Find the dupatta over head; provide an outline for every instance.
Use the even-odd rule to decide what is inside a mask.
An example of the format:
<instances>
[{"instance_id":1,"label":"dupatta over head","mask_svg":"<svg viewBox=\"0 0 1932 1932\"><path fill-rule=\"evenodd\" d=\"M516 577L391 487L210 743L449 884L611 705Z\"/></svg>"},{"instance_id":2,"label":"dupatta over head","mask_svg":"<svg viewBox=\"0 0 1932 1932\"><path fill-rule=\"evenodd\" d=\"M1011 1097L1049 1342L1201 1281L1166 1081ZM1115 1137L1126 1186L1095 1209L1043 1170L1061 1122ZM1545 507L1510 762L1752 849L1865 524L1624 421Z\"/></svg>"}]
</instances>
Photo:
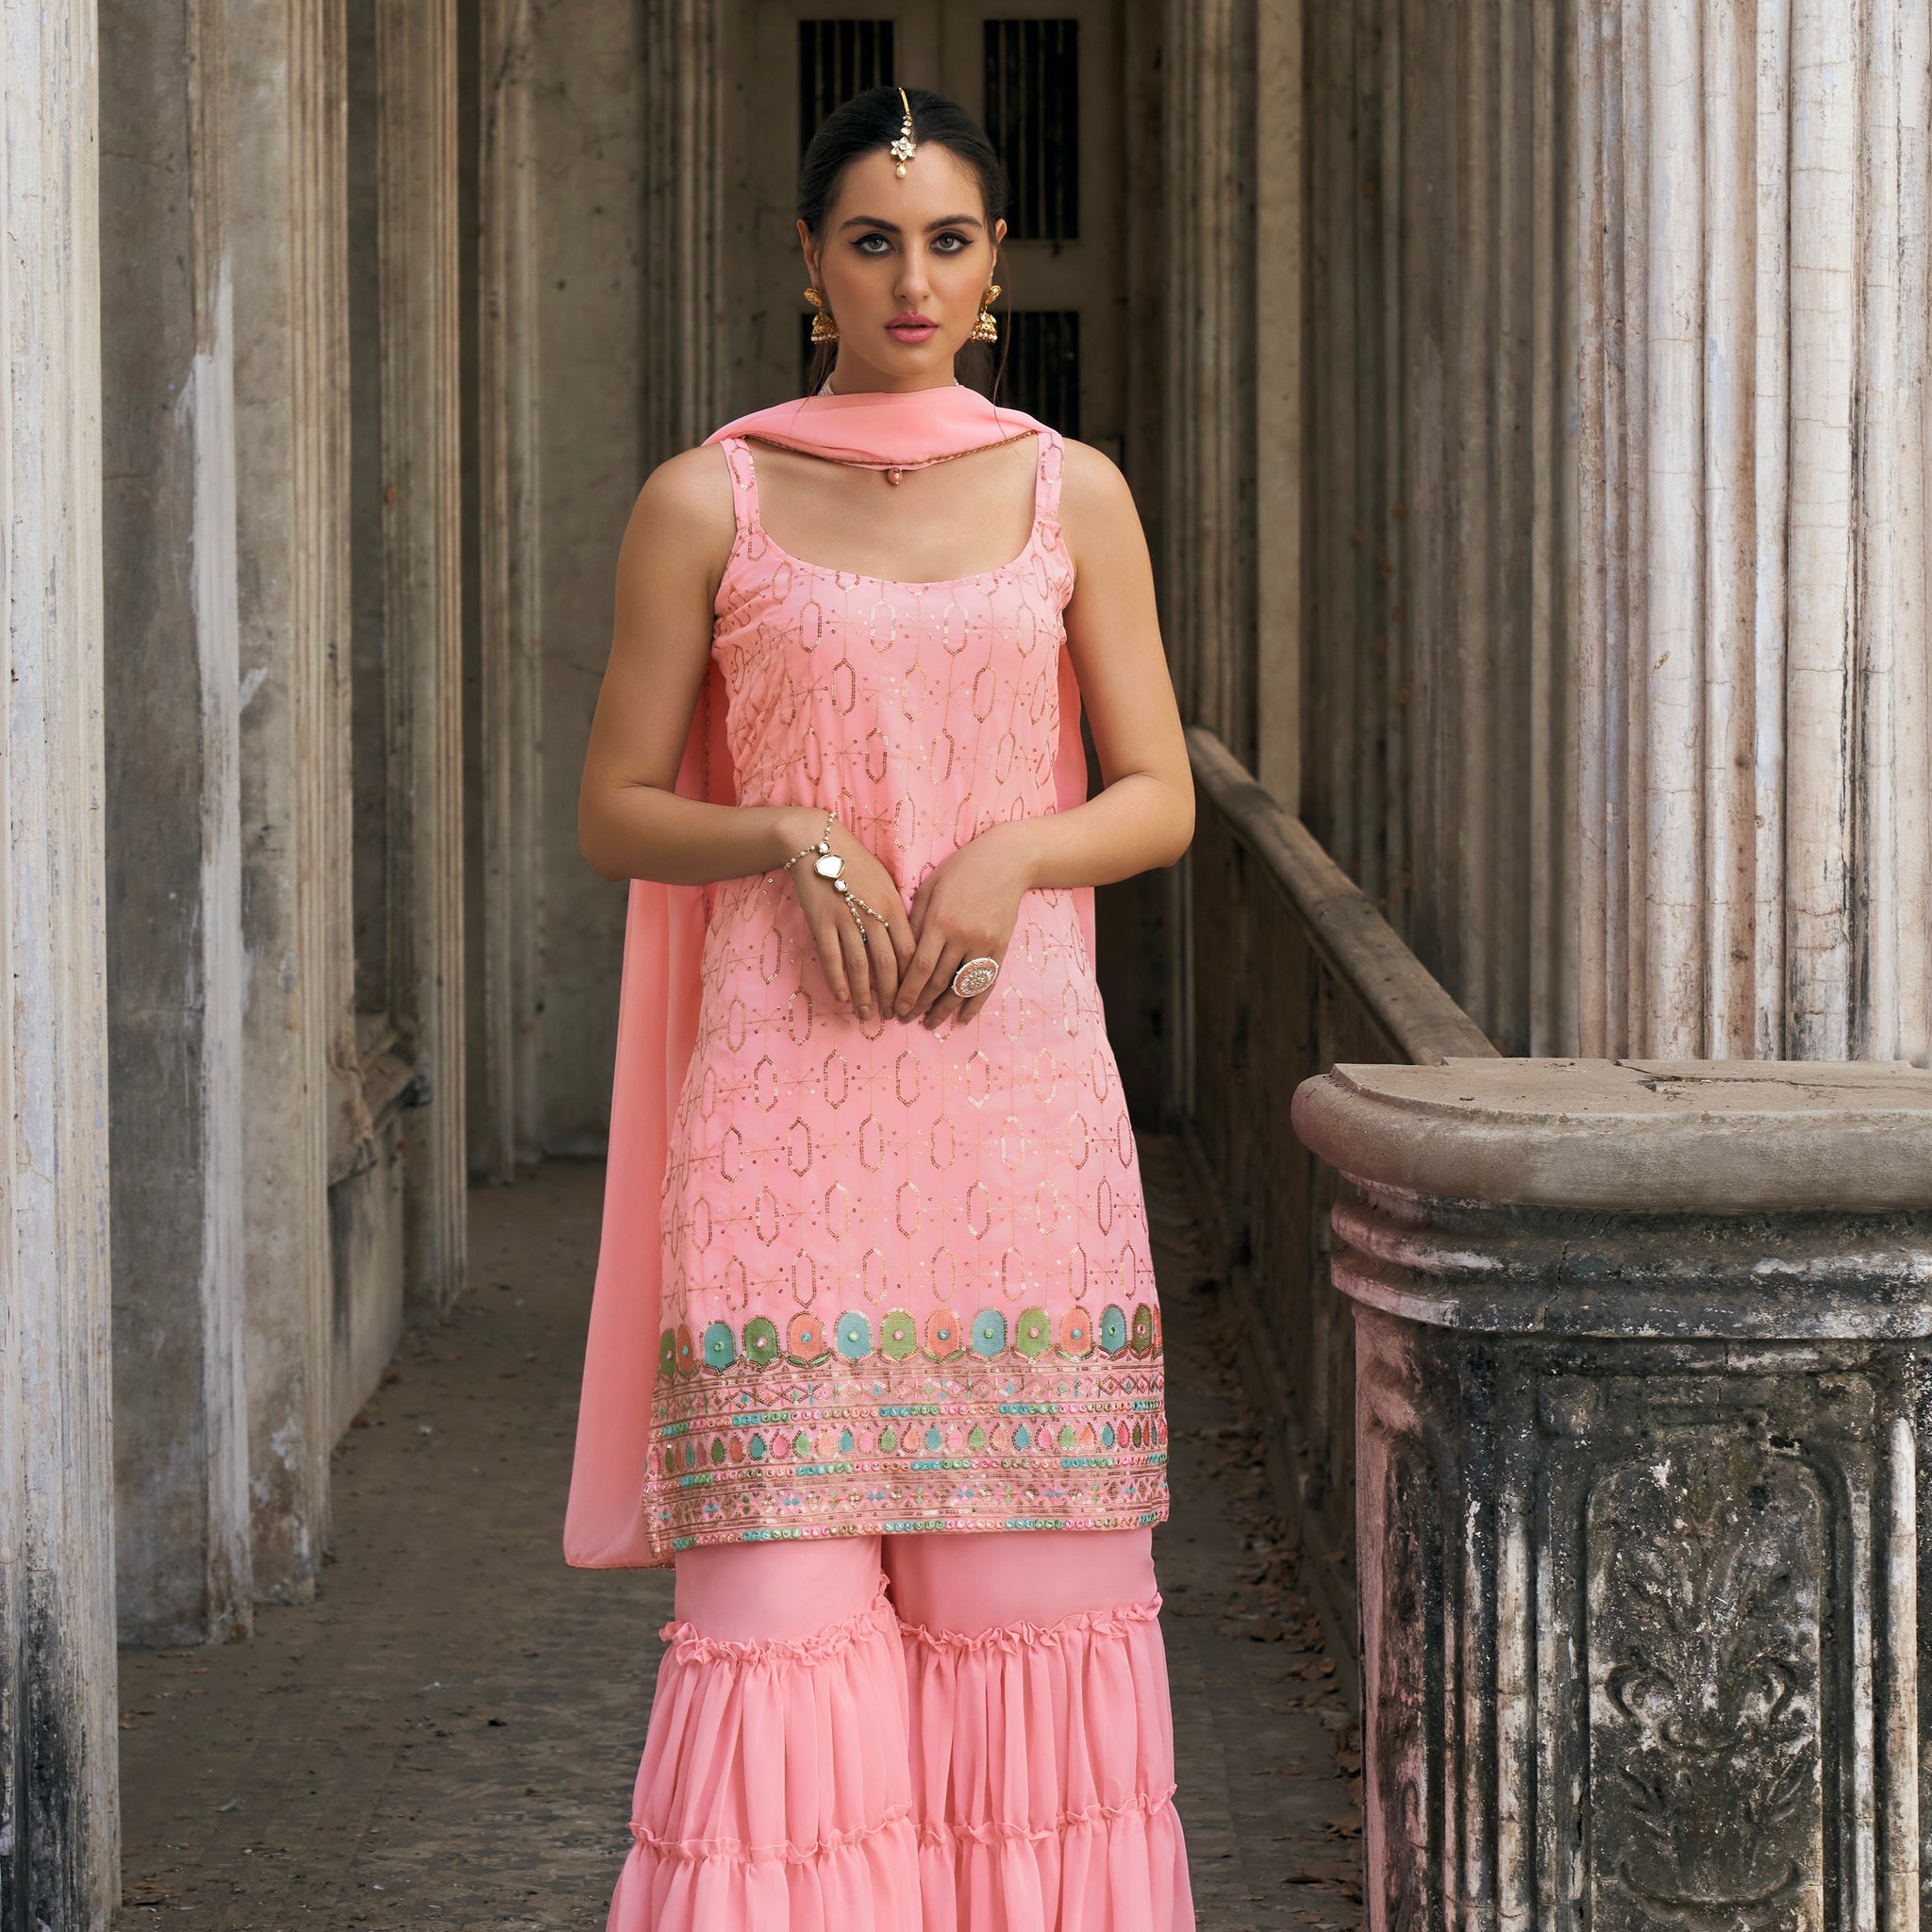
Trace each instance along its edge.
<instances>
[{"instance_id":1,"label":"dupatta over head","mask_svg":"<svg viewBox=\"0 0 1932 1932\"><path fill-rule=\"evenodd\" d=\"M578 1567L647 1567L669 1562L671 1554L649 1545L641 1507L660 1328L660 1209L669 1136L696 1035L709 888L633 880L629 887L603 1220L564 1537L565 1561ZM885 472L915 469L1039 431L1043 425L961 385L926 390L814 395L739 418L706 440L742 438ZM736 802L736 778L725 731L726 691L714 658L695 708L675 788L681 795L724 804ZM1079 696L1069 653L1062 649L1059 665L1060 741L1054 774L1057 808L1070 810L1088 797ZM1091 958L1094 952L1092 890L1079 887L1074 899Z\"/></svg>"}]
</instances>

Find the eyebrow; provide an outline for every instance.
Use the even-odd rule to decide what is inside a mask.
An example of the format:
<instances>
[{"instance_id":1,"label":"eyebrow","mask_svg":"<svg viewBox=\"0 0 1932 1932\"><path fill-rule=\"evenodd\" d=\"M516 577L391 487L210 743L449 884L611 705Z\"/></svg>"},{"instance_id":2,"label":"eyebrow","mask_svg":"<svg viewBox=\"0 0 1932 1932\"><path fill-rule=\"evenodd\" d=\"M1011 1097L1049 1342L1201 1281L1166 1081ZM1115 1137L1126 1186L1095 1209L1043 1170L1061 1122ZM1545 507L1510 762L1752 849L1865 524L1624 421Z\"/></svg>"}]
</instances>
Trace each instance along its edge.
<instances>
[{"instance_id":1,"label":"eyebrow","mask_svg":"<svg viewBox=\"0 0 1932 1932\"><path fill-rule=\"evenodd\" d=\"M901 225L886 219L866 215L851 217L841 225L841 230L856 225L863 225L895 233L902 232ZM962 213L935 220L926 225L926 233L944 227L964 225L978 226L984 225L979 217Z\"/></svg>"}]
</instances>

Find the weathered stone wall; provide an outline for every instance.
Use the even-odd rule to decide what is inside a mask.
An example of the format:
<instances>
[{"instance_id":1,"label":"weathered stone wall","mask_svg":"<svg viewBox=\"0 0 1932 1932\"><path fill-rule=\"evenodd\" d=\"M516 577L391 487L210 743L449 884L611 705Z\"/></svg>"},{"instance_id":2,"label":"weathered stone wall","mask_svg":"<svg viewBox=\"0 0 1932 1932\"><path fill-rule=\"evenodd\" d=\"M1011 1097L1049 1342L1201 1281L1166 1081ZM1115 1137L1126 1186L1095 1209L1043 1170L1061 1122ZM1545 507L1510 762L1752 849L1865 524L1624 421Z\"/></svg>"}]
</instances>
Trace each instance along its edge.
<instances>
[{"instance_id":1,"label":"weathered stone wall","mask_svg":"<svg viewBox=\"0 0 1932 1932\"><path fill-rule=\"evenodd\" d=\"M395 1142L406 1117L393 1106L391 1093L373 1123L362 1160L329 1187L331 1280L328 1431L331 1443L339 1440L379 1380L403 1335L408 1299L406 1273L406 1169ZM404 1082L409 1077L408 1067L385 1055Z\"/></svg>"}]
</instances>

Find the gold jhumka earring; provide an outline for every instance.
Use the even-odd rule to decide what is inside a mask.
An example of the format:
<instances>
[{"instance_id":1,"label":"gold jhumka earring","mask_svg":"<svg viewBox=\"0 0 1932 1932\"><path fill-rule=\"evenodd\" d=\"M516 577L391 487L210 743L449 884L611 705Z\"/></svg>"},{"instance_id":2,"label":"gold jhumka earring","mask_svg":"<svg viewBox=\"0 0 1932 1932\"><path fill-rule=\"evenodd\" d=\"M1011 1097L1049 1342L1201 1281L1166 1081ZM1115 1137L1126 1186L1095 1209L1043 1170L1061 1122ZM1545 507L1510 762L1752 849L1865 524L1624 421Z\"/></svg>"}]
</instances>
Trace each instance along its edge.
<instances>
[{"instance_id":1,"label":"gold jhumka earring","mask_svg":"<svg viewBox=\"0 0 1932 1932\"><path fill-rule=\"evenodd\" d=\"M814 346L835 341L840 339L835 320L825 308L824 297L816 288L808 286L803 292L804 297L815 311L808 339Z\"/></svg>"},{"instance_id":2,"label":"gold jhumka earring","mask_svg":"<svg viewBox=\"0 0 1932 1932\"><path fill-rule=\"evenodd\" d=\"M983 295L980 311L969 334L969 341L983 343L992 343L998 341L997 319L991 313L991 304L1002 293L1001 285L992 282Z\"/></svg>"},{"instance_id":3,"label":"gold jhumka earring","mask_svg":"<svg viewBox=\"0 0 1932 1932\"><path fill-rule=\"evenodd\" d=\"M916 153L912 111L904 87L899 90L905 113L898 138L890 145L889 150L896 164L896 175L902 178L906 175L908 162Z\"/></svg>"}]
</instances>

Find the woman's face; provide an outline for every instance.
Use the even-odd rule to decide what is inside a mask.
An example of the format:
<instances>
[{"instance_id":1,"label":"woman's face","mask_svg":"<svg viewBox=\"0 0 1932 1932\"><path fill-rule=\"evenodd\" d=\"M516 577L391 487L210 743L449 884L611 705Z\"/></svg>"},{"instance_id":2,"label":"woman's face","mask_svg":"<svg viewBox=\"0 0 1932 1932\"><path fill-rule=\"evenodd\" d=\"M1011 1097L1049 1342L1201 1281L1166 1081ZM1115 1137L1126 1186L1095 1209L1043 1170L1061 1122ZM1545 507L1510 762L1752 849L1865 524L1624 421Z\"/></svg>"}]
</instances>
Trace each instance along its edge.
<instances>
[{"instance_id":1,"label":"woman's face","mask_svg":"<svg viewBox=\"0 0 1932 1932\"><path fill-rule=\"evenodd\" d=\"M1006 224L987 225L978 177L966 163L939 142L921 142L902 179L889 152L866 154L846 167L820 239L798 224L808 269L840 331L834 389L913 389L941 385L953 379L953 361L977 317Z\"/></svg>"}]
</instances>

